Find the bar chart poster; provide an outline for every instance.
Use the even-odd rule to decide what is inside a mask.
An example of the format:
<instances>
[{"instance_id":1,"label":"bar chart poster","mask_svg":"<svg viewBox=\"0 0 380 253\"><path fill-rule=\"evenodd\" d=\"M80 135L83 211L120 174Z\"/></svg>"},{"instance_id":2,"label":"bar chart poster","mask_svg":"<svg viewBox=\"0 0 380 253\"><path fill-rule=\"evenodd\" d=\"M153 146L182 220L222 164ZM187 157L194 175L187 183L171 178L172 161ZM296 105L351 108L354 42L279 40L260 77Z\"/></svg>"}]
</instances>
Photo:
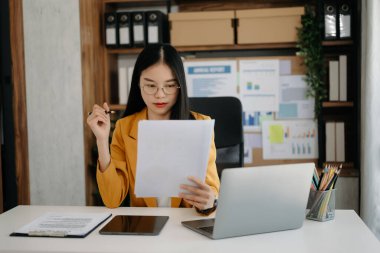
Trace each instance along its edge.
<instances>
[{"instance_id":1,"label":"bar chart poster","mask_svg":"<svg viewBox=\"0 0 380 253\"><path fill-rule=\"evenodd\" d=\"M279 121L273 120L275 121L262 121L263 159L267 160L274 159L314 159L318 158L318 145L317 126L317 122L313 120L303 120Z\"/></svg>"},{"instance_id":2,"label":"bar chart poster","mask_svg":"<svg viewBox=\"0 0 380 253\"><path fill-rule=\"evenodd\" d=\"M261 125L263 121L268 120L273 120L274 118L274 113L272 112L251 112L243 111L243 126L245 131L254 131L256 132L261 131Z\"/></svg>"},{"instance_id":3,"label":"bar chart poster","mask_svg":"<svg viewBox=\"0 0 380 253\"><path fill-rule=\"evenodd\" d=\"M243 111L250 112L262 112L260 111L277 112L279 109L279 78L280 60L239 60L239 85L240 97L243 107Z\"/></svg>"}]
</instances>

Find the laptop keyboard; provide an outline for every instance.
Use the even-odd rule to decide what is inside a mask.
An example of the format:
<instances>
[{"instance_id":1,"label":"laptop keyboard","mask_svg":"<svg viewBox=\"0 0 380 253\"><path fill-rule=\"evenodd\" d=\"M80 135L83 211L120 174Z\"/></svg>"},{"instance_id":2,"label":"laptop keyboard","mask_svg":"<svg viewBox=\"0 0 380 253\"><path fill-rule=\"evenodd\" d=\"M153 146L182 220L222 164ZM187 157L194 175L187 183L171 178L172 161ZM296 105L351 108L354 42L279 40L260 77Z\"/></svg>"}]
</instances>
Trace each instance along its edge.
<instances>
[{"instance_id":1,"label":"laptop keyboard","mask_svg":"<svg viewBox=\"0 0 380 253\"><path fill-rule=\"evenodd\" d=\"M211 234L213 233L214 226L207 226L205 227L199 227L199 229L207 232Z\"/></svg>"}]
</instances>

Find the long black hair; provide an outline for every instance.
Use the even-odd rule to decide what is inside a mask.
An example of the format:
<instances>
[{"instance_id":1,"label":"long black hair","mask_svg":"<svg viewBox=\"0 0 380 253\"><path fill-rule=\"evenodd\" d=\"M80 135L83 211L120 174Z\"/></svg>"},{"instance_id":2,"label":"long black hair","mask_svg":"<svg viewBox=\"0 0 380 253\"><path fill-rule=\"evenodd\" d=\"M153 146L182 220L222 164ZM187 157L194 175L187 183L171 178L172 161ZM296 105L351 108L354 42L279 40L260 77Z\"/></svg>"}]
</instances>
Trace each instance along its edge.
<instances>
[{"instance_id":1,"label":"long black hair","mask_svg":"<svg viewBox=\"0 0 380 253\"><path fill-rule=\"evenodd\" d=\"M145 47L138 57L135 64L133 72L130 91L127 105L123 117L131 115L142 110L146 105L141 95L140 86L140 78L142 71L161 61L171 69L180 87L176 102L172 107L170 119L189 119L194 117L190 113L185 74L182 61L178 53L175 48L168 44L153 44Z\"/></svg>"}]
</instances>

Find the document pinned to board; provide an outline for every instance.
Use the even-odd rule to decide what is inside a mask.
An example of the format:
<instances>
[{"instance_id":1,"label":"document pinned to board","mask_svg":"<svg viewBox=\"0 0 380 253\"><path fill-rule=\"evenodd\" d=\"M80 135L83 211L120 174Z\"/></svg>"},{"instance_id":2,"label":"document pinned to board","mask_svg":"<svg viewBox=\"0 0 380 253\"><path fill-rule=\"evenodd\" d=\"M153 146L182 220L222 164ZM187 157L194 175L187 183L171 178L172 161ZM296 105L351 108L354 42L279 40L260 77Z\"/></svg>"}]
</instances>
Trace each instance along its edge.
<instances>
[{"instance_id":1,"label":"document pinned to board","mask_svg":"<svg viewBox=\"0 0 380 253\"><path fill-rule=\"evenodd\" d=\"M85 237L90 233L97 227L112 215L111 213L63 213L49 212L37 218L30 223L22 227L11 234L11 236L56 237L77 237L81 238Z\"/></svg>"},{"instance_id":2,"label":"document pinned to board","mask_svg":"<svg viewBox=\"0 0 380 253\"><path fill-rule=\"evenodd\" d=\"M196 177L203 181L205 180L214 126L214 120L145 120L139 122L138 131L138 149L136 171L135 193L137 197L177 197L181 191L180 184L191 184L187 177L192 176Z\"/></svg>"}]
</instances>

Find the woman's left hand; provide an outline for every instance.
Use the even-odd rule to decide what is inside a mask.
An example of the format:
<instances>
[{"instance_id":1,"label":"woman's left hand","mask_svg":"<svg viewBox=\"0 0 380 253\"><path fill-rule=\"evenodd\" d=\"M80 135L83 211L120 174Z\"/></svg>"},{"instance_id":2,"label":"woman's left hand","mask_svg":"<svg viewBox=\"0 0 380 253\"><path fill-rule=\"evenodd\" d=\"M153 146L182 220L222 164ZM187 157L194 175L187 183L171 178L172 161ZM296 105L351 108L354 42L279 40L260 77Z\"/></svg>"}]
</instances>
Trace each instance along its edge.
<instances>
[{"instance_id":1,"label":"woman's left hand","mask_svg":"<svg viewBox=\"0 0 380 253\"><path fill-rule=\"evenodd\" d=\"M196 185L192 185L182 184L180 187L181 189L187 191L185 192L181 192L178 196L182 198L187 202L200 210L203 210L208 209L213 207L215 198L215 194L211 187L197 178L191 176L187 178Z\"/></svg>"}]
</instances>

